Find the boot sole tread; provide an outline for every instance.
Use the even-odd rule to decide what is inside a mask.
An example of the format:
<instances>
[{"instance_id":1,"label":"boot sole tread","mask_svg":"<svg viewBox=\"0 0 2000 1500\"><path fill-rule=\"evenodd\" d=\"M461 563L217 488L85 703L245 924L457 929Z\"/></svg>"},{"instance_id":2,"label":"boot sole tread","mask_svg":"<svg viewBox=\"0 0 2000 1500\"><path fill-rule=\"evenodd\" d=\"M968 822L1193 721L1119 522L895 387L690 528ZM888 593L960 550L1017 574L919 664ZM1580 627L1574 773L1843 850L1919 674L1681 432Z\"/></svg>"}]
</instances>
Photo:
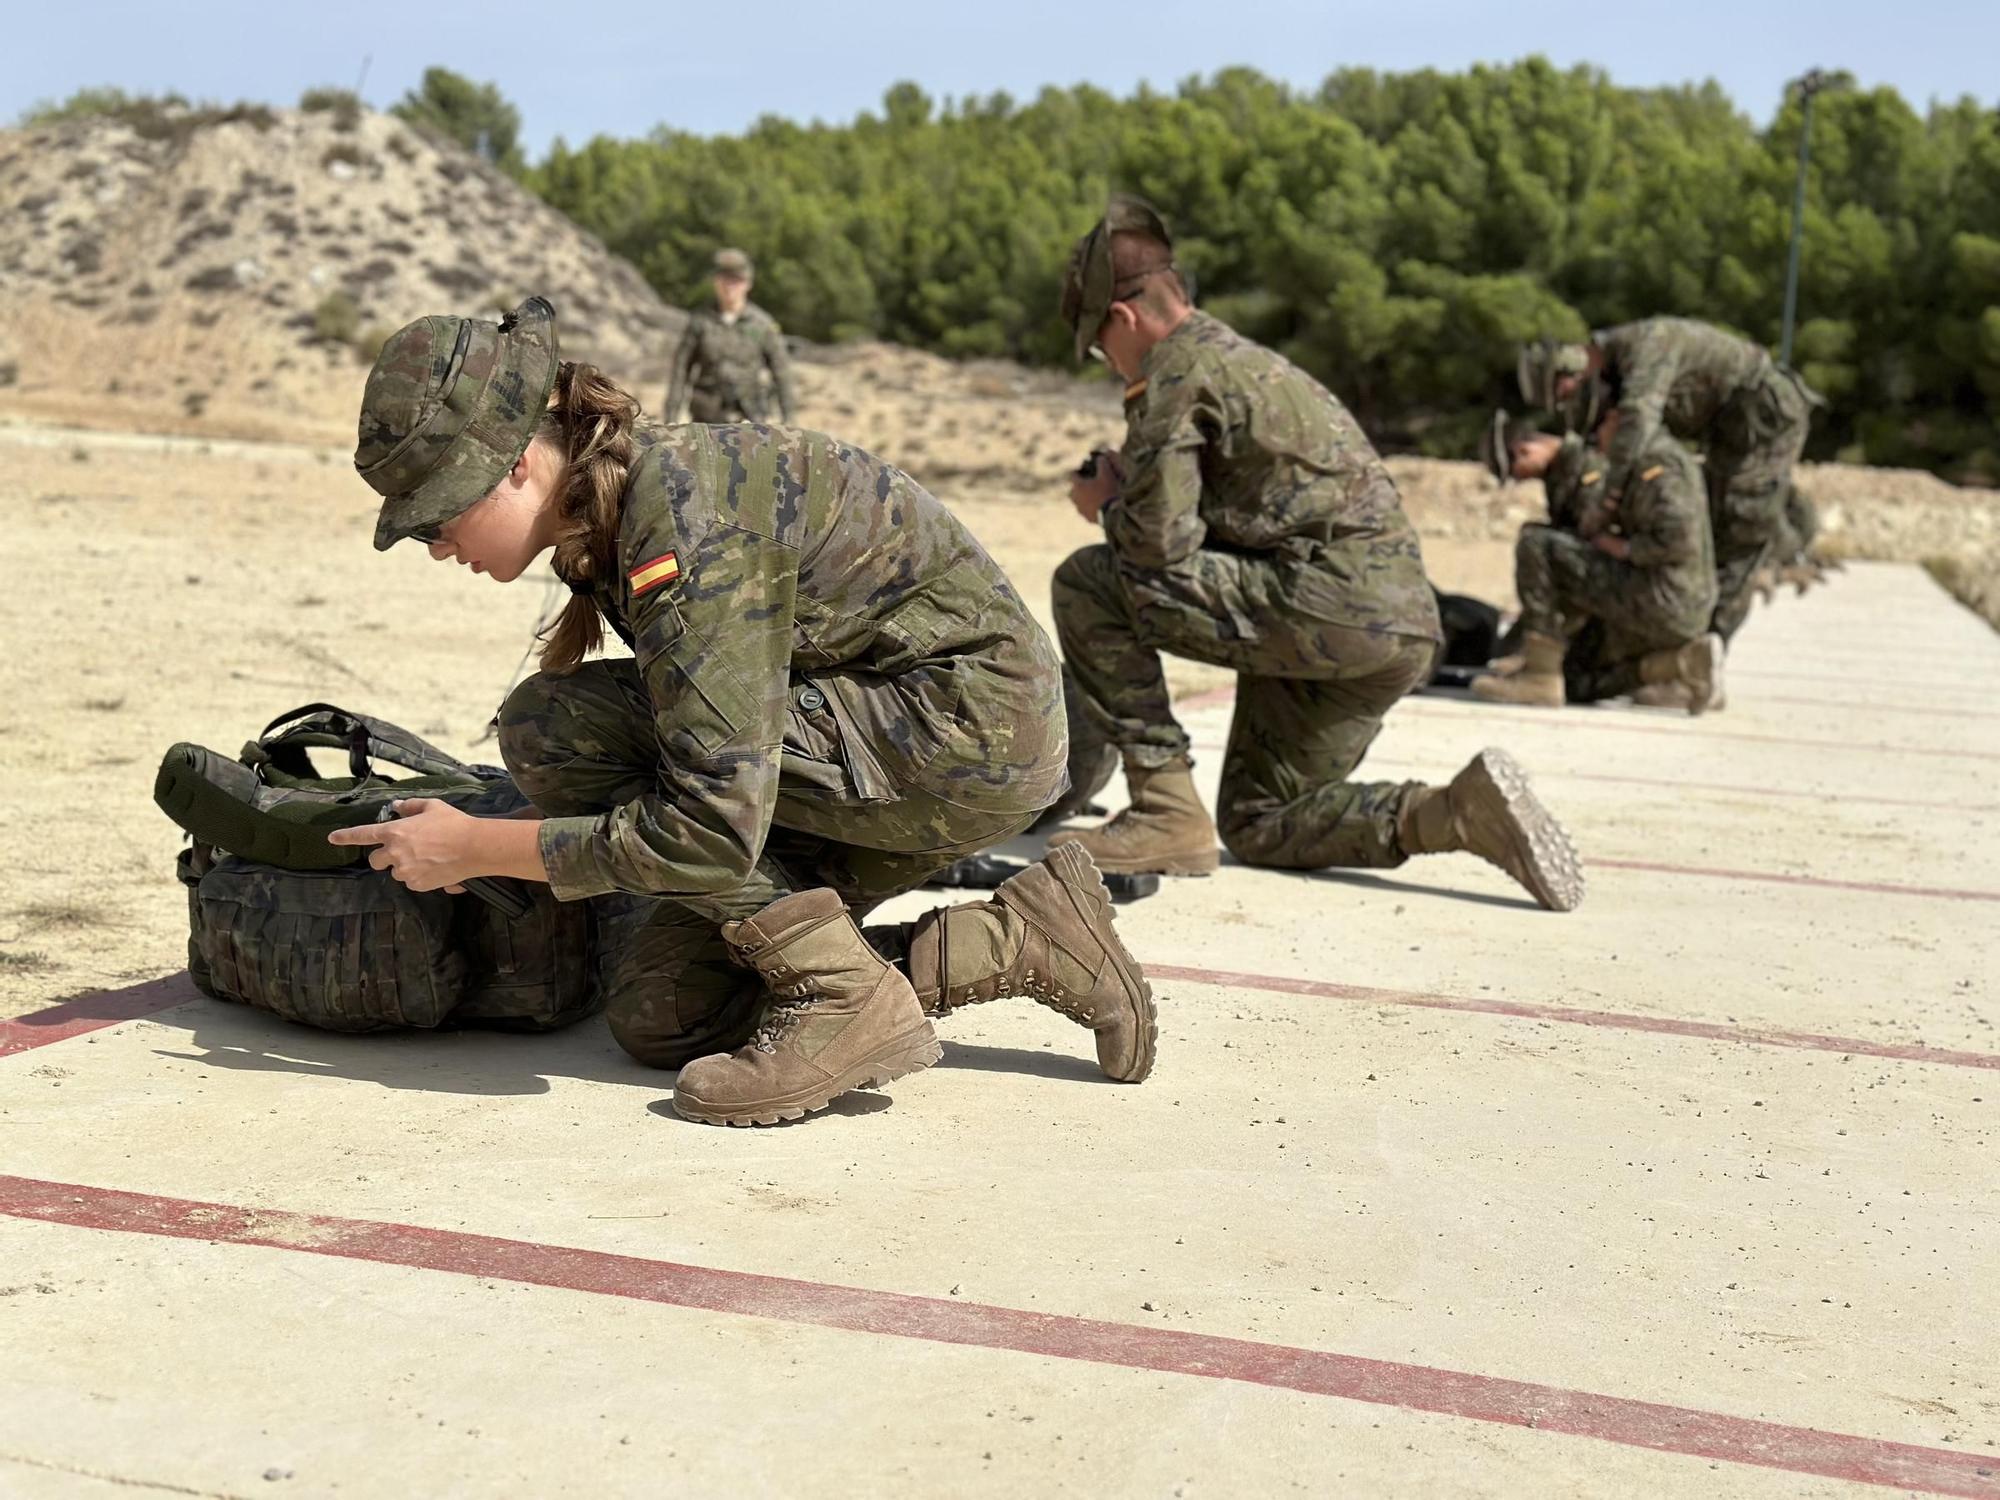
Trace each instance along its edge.
<instances>
[{"instance_id":1,"label":"boot sole tread","mask_svg":"<svg viewBox=\"0 0 2000 1500\"><path fill-rule=\"evenodd\" d=\"M1073 893L1095 903L1103 922L1092 924L1094 929L1101 927L1111 961L1137 991L1136 1007L1142 1020L1133 1066L1123 1072L1105 1068L1106 1075L1119 1082L1142 1083L1151 1073L1156 1058L1158 1024L1156 999L1142 968L1123 943L1115 924L1115 910L1101 876L1101 868L1084 847L1073 842L1056 847L1049 858L1060 883ZM1073 856L1062 853L1070 849L1077 851ZM1100 1052L1100 1067L1105 1066Z\"/></svg>"},{"instance_id":2,"label":"boot sole tread","mask_svg":"<svg viewBox=\"0 0 2000 1500\"><path fill-rule=\"evenodd\" d=\"M1508 870L1547 910L1570 911L1580 905L1584 892L1583 866L1569 834L1533 793L1524 770L1506 751L1488 747L1475 758L1487 780L1500 797L1512 835L1518 829L1518 837L1509 837L1520 871Z\"/></svg>"},{"instance_id":3,"label":"boot sole tread","mask_svg":"<svg viewBox=\"0 0 2000 1500\"><path fill-rule=\"evenodd\" d=\"M941 1060L943 1048L927 1024L921 1032L905 1033L872 1057L864 1058L833 1079L806 1092L776 1101L764 1101L750 1108L725 1109L707 1104L676 1089L672 1101L677 1114L696 1123L744 1127L794 1121L828 1107L838 1096L855 1090L877 1088L929 1067Z\"/></svg>"}]
</instances>

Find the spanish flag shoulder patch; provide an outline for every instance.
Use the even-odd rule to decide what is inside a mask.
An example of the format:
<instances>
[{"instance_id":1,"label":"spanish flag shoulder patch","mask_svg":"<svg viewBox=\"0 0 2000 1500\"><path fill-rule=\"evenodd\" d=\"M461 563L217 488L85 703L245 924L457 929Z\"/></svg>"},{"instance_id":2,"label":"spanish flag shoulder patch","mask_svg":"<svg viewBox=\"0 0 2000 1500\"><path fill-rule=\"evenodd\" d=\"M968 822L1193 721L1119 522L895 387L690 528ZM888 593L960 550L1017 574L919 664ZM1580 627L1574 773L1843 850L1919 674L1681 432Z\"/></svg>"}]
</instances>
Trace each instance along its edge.
<instances>
[{"instance_id":1,"label":"spanish flag shoulder patch","mask_svg":"<svg viewBox=\"0 0 2000 1500\"><path fill-rule=\"evenodd\" d=\"M638 597L677 579L680 571L676 552L669 551L629 571L628 581L633 597Z\"/></svg>"},{"instance_id":2,"label":"spanish flag shoulder patch","mask_svg":"<svg viewBox=\"0 0 2000 1500\"><path fill-rule=\"evenodd\" d=\"M1664 465L1657 464L1645 470L1639 476L1642 482L1651 482L1664 473Z\"/></svg>"},{"instance_id":3,"label":"spanish flag shoulder patch","mask_svg":"<svg viewBox=\"0 0 2000 1500\"><path fill-rule=\"evenodd\" d=\"M1148 381L1145 377L1129 384L1125 387L1123 400L1128 403L1136 400L1145 394L1148 387Z\"/></svg>"}]
</instances>

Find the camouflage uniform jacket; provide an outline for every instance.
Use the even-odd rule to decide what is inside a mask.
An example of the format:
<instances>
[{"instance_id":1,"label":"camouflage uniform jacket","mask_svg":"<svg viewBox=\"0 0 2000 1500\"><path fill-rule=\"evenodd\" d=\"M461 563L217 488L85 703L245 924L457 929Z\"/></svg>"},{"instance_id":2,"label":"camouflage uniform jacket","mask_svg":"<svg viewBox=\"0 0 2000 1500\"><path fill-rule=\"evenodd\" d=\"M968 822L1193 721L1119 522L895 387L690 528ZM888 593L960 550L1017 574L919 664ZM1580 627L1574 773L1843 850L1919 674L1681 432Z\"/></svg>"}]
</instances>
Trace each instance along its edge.
<instances>
[{"instance_id":1,"label":"camouflage uniform jacket","mask_svg":"<svg viewBox=\"0 0 2000 1500\"><path fill-rule=\"evenodd\" d=\"M657 786L636 800L598 816L548 819L540 847L556 894L565 900L615 890L672 895L727 891L741 885L759 860L780 792L892 810L903 784L967 808L1036 810L1052 802L1064 787L1066 746L1058 654L998 567L954 515L911 478L878 458L817 432L751 425L643 427L623 503L616 572L592 592L605 617L634 650L659 745Z\"/></svg>"},{"instance_id":2,"label":"camouflage uniform jacket","mask_svg":"<svg viewBox=\"0 0 2000 1500\"><path fill-rule=\"evenodd\" d=\"M1615 489L1620 489L1642 453L1649 450L1662 429L1685 441L1702 441L1737 394L1758 382L1775 367L1763 347L1704 323L1681 318L1654 318L1599 331L1592 337L1604 356L1605 375L1615 392L1622 420L1606 459Z\"/></svg>"},{"instance_id":3,"label":"camouflage uniform jacket","mask_svg":"<svg viewBox=\"0 0 2000 1500\"><path fill-rule=\"evenodd\" d=\"M1565 436L1543 479L1550 525L1563 530L1576 530L1587 512L1602 501L1605 466L1603 456L1579 434L1572 432Z\"/></svg>"},{"instance_id":4,"label":"camouflage uniform jacket","mask_svg":"<svg viewBox=\"0 0 2000 1500\"><path fill-rule=\"evenodd\" d=\"M1426 578L1417 537L1390 477L1370 443L1340 401L1296 366L1205 313L1196 312L1147 354L1140 377L1126 391L1123 491L1102 515L1106 536L1122 567L1163 573L1204 547L1243 553L1281 553L1318 564L1335 584L1347 616L1338 623L1440 641L1434 594Z\"/></svg>"},{"instance_id":5,"label":"camouflage uniform jacket","mask_svg":"<svg viewBox=\"0 0 2000 1500\"><path fill-rule=\"evenodd\" d=\"M1636 455L1637 466L1611 518L1629 545L1628 561L1634 571L1633 589L1677 636L1687 640L1704 632L1716 598L1716 571L1707 497L1700 465L1681 443L1661 432Z\"/></svg>"},{"instance_id":6,"label":"camouflage uniform jacket","mask_svg":"<svg viewBox=\"0 0 2000 1500\"><path fill-rule=\"evenodd\" d=\"M750 420L763 420L769 413L763 378L768 371L782 421L791 421L796 405L792 376L782 332L776 320L754 303L747 303L733 323L726 322L718 310L711 307L690 312L684 334L673 356L663 421L677 422L684 403L692 392L707 397L712 404L738 409Z\"/></svg>"}]
</instances>

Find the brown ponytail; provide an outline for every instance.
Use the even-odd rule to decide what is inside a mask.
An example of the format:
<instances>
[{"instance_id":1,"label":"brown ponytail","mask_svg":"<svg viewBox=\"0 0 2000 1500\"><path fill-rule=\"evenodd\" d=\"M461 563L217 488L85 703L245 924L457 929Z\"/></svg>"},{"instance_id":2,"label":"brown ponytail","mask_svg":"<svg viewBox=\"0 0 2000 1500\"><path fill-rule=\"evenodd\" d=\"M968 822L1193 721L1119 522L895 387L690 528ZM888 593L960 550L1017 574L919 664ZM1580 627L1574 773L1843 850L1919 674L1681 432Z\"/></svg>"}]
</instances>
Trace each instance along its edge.
<instances>
[{"instance_id":1,"label":"brown ponytail","mask_svg":"<svg viewBox=\"0 0 2000 1500\"><path fill-rule=\"evenodd\" d=\"M572 671L602 643L602 617L589 589L615 574L622 496L634 455L632 432L639 413L638 403L593 365L566 361L559 366L552 403L534 438L549 445L561 463L558 540L553 555L553 571L576 592L543 637L540 670L558 676Z\"/></svg>"}]
</instances>

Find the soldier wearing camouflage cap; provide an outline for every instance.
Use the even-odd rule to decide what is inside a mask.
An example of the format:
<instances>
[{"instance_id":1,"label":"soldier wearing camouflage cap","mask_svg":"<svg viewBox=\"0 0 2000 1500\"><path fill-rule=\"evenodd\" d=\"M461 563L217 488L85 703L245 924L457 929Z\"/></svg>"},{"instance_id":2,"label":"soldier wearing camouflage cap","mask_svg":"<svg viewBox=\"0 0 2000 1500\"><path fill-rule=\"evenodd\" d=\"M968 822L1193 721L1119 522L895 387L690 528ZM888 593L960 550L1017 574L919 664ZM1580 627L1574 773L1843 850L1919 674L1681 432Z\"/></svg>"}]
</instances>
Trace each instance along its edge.
<instances>
[{"instance_id":1,"label":"soldier wearing camouflage cap","mask_svg":"<svg viewBox=\"0 0 2000 1500\"><path fill-rule=\"evenodd\" d=\"M1156 1025L1149 987L1115 933L1101 879L1082 850L1062 850L1007 882L990 901L941 910L879 936L893 966L857 930L855 916L954 860L1023 829L1063 791L1065 752L1057 656L1006 577L952 514L900 469L821 433L747 425L663 427L639 421L636 402L592 367L559 361L553 310L535 298L497 325L443 316L413 322L386 343L364 394L356 467L382 497L377 546L415 536L434 556L510 582L546 551L573 597L546 639L541 671L513 690L499 714L501 752L538 819L476 820L438 801L404 802L402 821L341 832L335 842L376 845L370 862L421 890L494 874L547 882L559 899L593 901L613 1034L640 1061L680 1070L674 1104L688 1118L738 1125L801 1117L844 1091L929 1066L940 1052L927 1014L1013 994L1033 997L1093 1030L1102 1068L1131 1082L1150 1071ZM590 660L607 621L633 656Z\"/></svg>"},{"instance_id":2,"label":"soldier wearing camouflage cap","mask_svg":"<svg viewBox=\"0 0 2000 1500\"><path fill-rule=\"evenodd\" d=\"M1660 433L1623 498L1613 498L1605 483L1606 451L1623 420L1615 409L1601 416L1590 436L1512 431L1497 454L1499 427L1484 447L1489 465L1503 463L1510 478L1543 480L1551 519L1522 526L1516 545L1516 592L1522 603L1519 652L1497 661L1495 673L1472 682L1474 695L1488 701L1550 708L1658 688L1695 714L1719 705L1722 696L1720 640L1706 632L1716 593L1713 551L1699 467L1680 444Z\"/></svg>"},{"instance_id":3,"label":"soldier wearing camouflage cap","mask_svg":"<svg viewBox=\"0 0 2000 1500\"><path fill-rule=\"evenodd\" d=\"M1781 550L1797 552L1817 529L1807 501L1795 496L1790 476L1804 446L1816 397L1794 372L1779 367L1760 345L1696 320L1661 317L1599 330L1583 345L1544 340L1521 350L1518 372L1524 400L1563 414L1574 429L1588 431L1599 406L1623 413L1617 439L1605 457L1610 489L1617 497L1645 465L1638 462L1662 432L1704 449L1703 475L1719 578L1711 628L1726 641L1741 627L1753 597L1752 576Z\"/></svg>"},{"instance_id":4,"label":"soldier wearing camouflage cap","mask_svg":"<svg viewBox=\"0 0 2000 1500\"><path fill-rule=\"evenodd\" d=\"M769 420L774 395L779 419L789 424L796 408L793 380L782 329L771 315L748 299L755 275L750 257L738 248L718 250L712 263L716 306L690 311L685 331L673 356L662 421L677 422L685 400L691 421L709 423Z\"/></svg>"},{"instance_id":5,"label":"soldier wearing camouflage cap","mask_svg":"<svg viewBox=\"0 0 2000 1500\"><path fill-rule=\"evenodd\" d=\"M1569 909L1582 897L1581 871L1569 841L1504 752L1482 751L1449 786L1350 781L1393 704L1428 678L1440 648L1440 621L1415 534L1386 469L1342 403L1300 369L1192 307L1164 220L1144 201L1119 195L1072 252L1060 306L1079 353L1095 348L1125 379L1126 441L1072 486L1072 504L1105 535L1057 569L1053 599L1072 713L1072 778L1088 782L1108 741L1121 755L1132 805L1100 828L1057 835L1051 842L1083 845L1105 870L1203 875L1217 868L1217 831L1194 786L1188 736L1171 711L1161 650L1235 669L1238 689L1218 808L1221 842L1246 864L1295 869L1396 866L1413 854L1468 850L1502 867L1548 908Z\"/></svg>"}]
</instances>

